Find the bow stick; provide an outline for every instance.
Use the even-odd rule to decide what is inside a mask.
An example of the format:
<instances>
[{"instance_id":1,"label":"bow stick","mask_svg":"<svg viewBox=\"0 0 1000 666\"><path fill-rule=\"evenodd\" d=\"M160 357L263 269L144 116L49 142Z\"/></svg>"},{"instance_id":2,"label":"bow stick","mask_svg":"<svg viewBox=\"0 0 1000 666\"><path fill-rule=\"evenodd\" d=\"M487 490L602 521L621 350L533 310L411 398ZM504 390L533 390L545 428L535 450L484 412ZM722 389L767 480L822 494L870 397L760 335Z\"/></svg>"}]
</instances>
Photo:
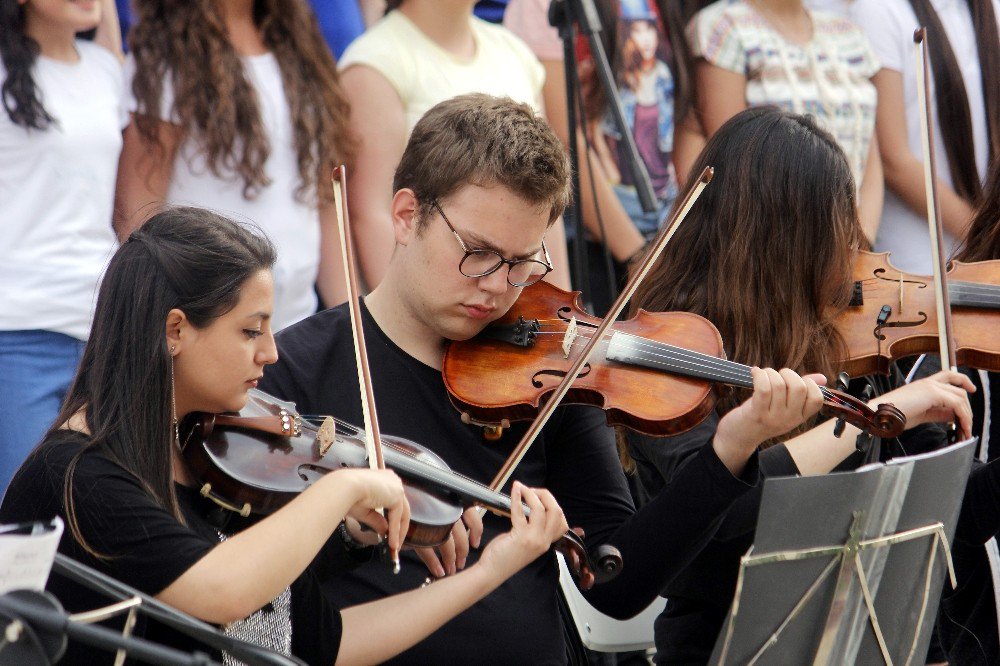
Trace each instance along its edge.
<instances>
[{"instance_id":1,"label":"bow stick","mask_svg":"<svg viewBox=\"0 0 1000 666\"><path fill-rule=\"evenodd\" d=\"M348 307L350 315L359 385L361 391L365 446L370 469L381 470L385 468L382 452L380 434L360 308L359 290L355 266L355 254L349 226L349 214L347 209L346 180L346 166L342 165L333 169L332 186L341 244L342 256L348 292ZM390 554L392 558L394 574L400 571L399 552L393 549Z\"/></svg>"},{"instance_id":2,"label":"bow stick","mask_svg":"<svg viewBox=\"0 0 1000 666\"><path fill-rule=\"evenodd\" d=\"M943 251L943 232L939 202L937 196L937 184L934 143L930 131L931 113L929 87L929 63L926 51L926 27L916 29L913 37L915 46L918 104L927 206L927 216L929 225L938 326L939 350L942 366L946 366L953 371L957 370L956 352L952 334L952 323L949 293L946 278L946 263Z\"/></svg>"},{"instance_id":3,"label":"bow stick","mask_svg":"<svg viewBox=\"0 0 1000 666\"><path fill-rule=\"evenodd\" d=\"M598 344L604 337L607 330L617 319L641 282L652 268L653 264L672 237L712 178L714 167L706 167L673 216L669 224L663 228L646 254L642 262L584 348L564 376L503 466L492 481L491 488L497 492L507 483L518 465L570 388L580 372L589 361Z\"/></svg>"}]
</instances>

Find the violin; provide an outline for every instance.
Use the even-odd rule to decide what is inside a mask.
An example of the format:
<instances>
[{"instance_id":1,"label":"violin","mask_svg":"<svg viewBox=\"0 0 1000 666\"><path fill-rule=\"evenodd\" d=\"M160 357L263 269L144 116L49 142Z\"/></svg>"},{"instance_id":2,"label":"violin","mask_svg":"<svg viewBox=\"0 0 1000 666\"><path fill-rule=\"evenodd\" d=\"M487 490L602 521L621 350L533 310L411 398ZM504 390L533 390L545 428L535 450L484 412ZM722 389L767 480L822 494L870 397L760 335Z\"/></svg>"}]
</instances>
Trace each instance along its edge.
<instances>
[{"instance_id":1,"label":"violin","mask_svg":"<svg viewBox=\"0 0 1000 666\"><path fill-rule=\"evenodd\" d=\"M751 367L726 360L720 333L709 320L688 312L652 313L641 310L632 320L613 323L588 363L583 366L565 397L570 402L604 408L609 425L620 425L654 436L675 435L696 426L714 409L716 398L712 382L752 389ZM444 355L443 376L453 404L463 413L463 421L486 425L533 418L540 405L564 377L573 359L602 320L584 312L579 303L579 292L566 292L543 281L525 288L508 313L472 340L450 343ZM855 397L821 386L824 398L823 414L836 417L880 437L897 437L905 428L905 416L891 404L882 404L874 411Z\"/></svg>"},{"instance_id":2,"label":"violin","mask_svg":"<svg viewBox=\"0 0 1000 666\"><path fill-rule=\"evenodd\" d=\"M318 427L297 413L294 405L252 388L246 407L237 414L191 414L185 421L182 454L201 486L200 493L224 508L242 515L271 514L323 476L342 468L367 468L369 464L362 430L347 423L330 418ZM385 467L394 470L404 481L404 491L411 508L411 522L404 543L416 547L432 547L444 542L466 507L478 504L499 515L510 515L511 497L452 471L437 454L409 440L384 434L381 439ZM569 530L552 547L564 554L583 590L615 578L622 566L621 554L613 546L603 545L589 555L579 535ZM531 510L522 504L526 516Z\"/></svg>"},{"instance_id":3,"label":"violin","mask_svg":"<svg viewBox=\"0 0 1000 666\"><path fill-rule=\"evenodd\" d=\"M905 274L891 265L888 253L859 252L854 263L853 274L854 284L850 303L837 318L836 326L846 345L848 356L839 362L850 375L888 374L892 362L900 358L938 351L938 326L932 278ZM947 275L956 358L959 365L996 372L1000 371L1000 336L993 327L1000 324L1000 260L973 263L951 262Z\"/></svg>"}]
</instances>

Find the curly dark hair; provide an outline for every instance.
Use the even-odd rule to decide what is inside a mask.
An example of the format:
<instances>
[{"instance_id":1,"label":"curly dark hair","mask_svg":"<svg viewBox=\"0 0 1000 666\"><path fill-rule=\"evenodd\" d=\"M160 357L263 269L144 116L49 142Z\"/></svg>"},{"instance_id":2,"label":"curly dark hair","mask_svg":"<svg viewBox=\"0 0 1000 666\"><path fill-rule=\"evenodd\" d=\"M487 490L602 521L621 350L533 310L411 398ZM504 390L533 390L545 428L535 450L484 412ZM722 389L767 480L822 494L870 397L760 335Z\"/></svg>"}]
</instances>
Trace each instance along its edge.
<instances>
[{"instance_id":1,"label":"curly dark hair","mask_svg":"<svg viewBox=\"0 0 1000 666\"><path fill-rule=\"evenodd\" d=\"M214 0L193 0L178 3L165 0L137 0L138 20L128 38L137 69L131 86L137 100L136 126L144 140L162 150L157 131L164 80L171 79L174 91L173 118L200 142L210 171L219 178L228 170L242 177L244 197L252 198L271 182L263 168L271 148L266 136L256 95L234 47L230 43L223 17ZM278 62L292 120L300 181L295 195L302 201L315 189L325 201L333 197L316 185L335 163L349 158L354 147L346 125L350 107L341 89L334 59L322 36L315 17L305 0L254 0L253 16L264 42Z\"/></svg>"},{"instance_id":2,"label":"curly dark hair","mask_svg":"<svg viewBox=\"0 0 1000 666\"><path fill-rule=\"evenodd\" d=\"M54 120L45 109L39 96L36 84L30 71L40 52L40 45L26 33L25 7L16 0L0 0L0 58L6 71L6 76L0 88L0 98L7 113L13 123L24 128L39 129L46 129Z\"/></svg>"}]
</instances>

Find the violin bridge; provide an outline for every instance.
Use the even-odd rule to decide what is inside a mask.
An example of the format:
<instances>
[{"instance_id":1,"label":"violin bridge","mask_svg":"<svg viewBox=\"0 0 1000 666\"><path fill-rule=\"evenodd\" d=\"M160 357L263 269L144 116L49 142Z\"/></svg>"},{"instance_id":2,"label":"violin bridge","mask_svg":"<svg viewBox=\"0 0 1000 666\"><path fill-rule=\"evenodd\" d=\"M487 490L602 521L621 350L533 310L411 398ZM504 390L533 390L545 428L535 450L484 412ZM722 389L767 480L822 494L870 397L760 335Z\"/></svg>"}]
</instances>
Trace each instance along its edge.
<instances>
[{"instance_id":1,"label":"violin bridge","mask_svg":"<svg viewBox=\"0 0 1000 666\"><path fill-rule=\"evenodd\" d=\"M564 354L564 358L568 359L569 358L573 343L578 335L578 326L575 316L568 321L567 329L562 342L562 349Z\"/></svg>"},{"instance_id":2,"label":"violin bridge","mask_svg":"<svg viewBox=\"0 0 1000 666\"><path fill-rule=\"evenodd\" d=\"M321 425L317 432L316 440L319 448L319 453L320 457L324 457L334 443L336 434L336 428L335 423L332 417L328 416Z\"/></svg>"}]
</instances>

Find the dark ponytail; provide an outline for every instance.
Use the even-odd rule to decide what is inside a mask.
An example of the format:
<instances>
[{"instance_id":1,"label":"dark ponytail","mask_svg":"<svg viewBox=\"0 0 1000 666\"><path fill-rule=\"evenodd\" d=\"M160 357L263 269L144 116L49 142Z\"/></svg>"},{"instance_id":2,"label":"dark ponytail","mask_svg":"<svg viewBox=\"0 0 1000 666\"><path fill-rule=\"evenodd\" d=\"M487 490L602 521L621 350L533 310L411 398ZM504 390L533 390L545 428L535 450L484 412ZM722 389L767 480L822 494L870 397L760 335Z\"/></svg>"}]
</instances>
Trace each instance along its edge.
<instances>
[{"instance_id":1,"label":"dark ponytail","mask_svg":"<svg viewBox=\"0 0 1000 666\"><path fill-rule=\"evenodd\" d=\"M927 28L929 56L935 86L936 110L954 189L962 198L977 206L982 195L982 185L976 166L971 113L966 89L957 59L939 18L928 0L909 0L920 24ZM979 58L988 140L988 168L1000 155L1000 53L997 20L991 0L966 0L972 17Z\"/></svg>"},{"instance_id":2,"label":"dark ponytail","mask_svg":"<svg viewBox=\"0 0 1000 666\"><path fill-rule=\"evenodd\" d=\"M6 77L0 88L0 98L7 113L13 123L24 128L45 129L54 120L45 109L39 97L37 86L32 76L31 70L40 53L40 45L26 34L25 8L15 0L0 0L0 58L6 71Z\"/></svg>"}]
</instances>

